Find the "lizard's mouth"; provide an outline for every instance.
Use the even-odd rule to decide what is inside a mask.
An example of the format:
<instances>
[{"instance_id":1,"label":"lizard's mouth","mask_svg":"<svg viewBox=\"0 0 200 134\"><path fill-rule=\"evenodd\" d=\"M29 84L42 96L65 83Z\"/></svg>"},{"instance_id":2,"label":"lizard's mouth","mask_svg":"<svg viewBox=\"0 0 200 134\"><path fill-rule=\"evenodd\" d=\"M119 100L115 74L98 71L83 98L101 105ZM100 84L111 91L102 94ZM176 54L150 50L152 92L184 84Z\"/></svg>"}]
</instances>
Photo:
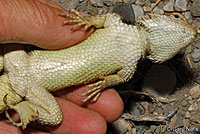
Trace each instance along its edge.
<instances>
[{"instance_id":1,"label":"lizard's mouth","mask_svg":"<svg viewBox=\"0 0 200 134\"><path fill-rule=\"evenodd\" d=\"M196 38L197 34L200 34L200 29L197 29L197 31L195 36Z\"/></svg>"},{"instance_id":2,"label":"lizard's mouth","mask_svg":"<svg viewBox=\"0 0 200 134\"><path fill-rule=\"evenodd\" d=\"M200 40L199 38L196 38L199 33L200 35L200 29L195 29L196 31L194 33L194 41L197 42Z\"/></svg>"},{"instance_id":3,"label":"lizard's mouth","mask_svg":"<svg viewBox=\"0 0 200 134\"><path fill-rule=\"evenodd\" d=\"M200 29L198 29L194 27L193 28L194 33L193 31L193 37L194 37L193 41L195 41L195 42L199 40L198 38L197 40L197 35L200 34Z\"/></svg>"}]
</instances>

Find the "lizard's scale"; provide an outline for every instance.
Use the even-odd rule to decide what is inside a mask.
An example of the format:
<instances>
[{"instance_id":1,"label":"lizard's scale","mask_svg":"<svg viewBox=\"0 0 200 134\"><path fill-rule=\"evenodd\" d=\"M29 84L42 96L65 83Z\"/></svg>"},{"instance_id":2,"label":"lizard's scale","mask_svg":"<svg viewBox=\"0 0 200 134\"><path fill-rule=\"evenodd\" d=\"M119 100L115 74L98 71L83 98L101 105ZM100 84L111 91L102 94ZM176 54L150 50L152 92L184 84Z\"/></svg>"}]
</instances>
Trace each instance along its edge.
<instances>
[{"instance_id":1,"label":"lizard's scale","mask_svg":"<svg viewBox=\"0 0 200 134\"><path fill-rule=\"evenodd\" d=\"M183 23L183 22L178 20L176 21L171 21L174 19L171 17L163 16L159 16L159 18L157 14L151 14L149 17L149 15L141 17L140 20L146 31L148 31L148 36L149 48L148 52L151 54L147 57L155 62L159 62L160 63L165 61L171 58L175 55L184 47L191 42L195 38L190 38L192 37L187 35L193 35L191 36L196 37L197 31L192 26L187 23ZM151 17L155 19L152 20ZM160 21L163 19L165 21ZM187 30L188 28L192 30ZM159 52L163 51L162 52L162 53Z\"/></svg>"},{"instance_id":2,"label":"lizard's scale","mask_svg":"<svg viewBox=\"0 0 200 134\"><path fill-rule=\"evenodd\" d=\"M127 24L123 24L123 29L120 29L117 24L116 27L110 27L103 29L96 30L96 34L91 35L89 38L77 46L62 50L56 51L35 51L30 54L30 62L32 69L33 73L42 74L38 77L36 81L41 81L41 84L49 90L54 90L59 89L63 87L68 87L73 85L77 85L82 83L86 83L101 77L104 76L115 73L118 70L125 66L130 66L130 68L135 67L138 59L140 59L141 55L143 51L143 46L139 45L133 45L129 46L129 45L139 41L134 38L129 37L135 37L139 36L136 28L125 26ZM131 34L127 33L132 30ZM56 84L54 82L60 80ZM137 53L137 55L134 54Z\"/></svg>"},{"instance_id":3,"label":"lizard's scale","mask_svg":"<svg viewBox=\"0 0 200 134\"><path fill-rule=\"evenodd\" d=\"M128 25L123 23L118 15L109 13L103 15L80 17L74 17L70 15L66 16L77 19L73 20L65 21L65 23L72 22L78 22L83 21L79 24L86 24L86 28L92 25L103 29L98 29L89 37L78 45L65 49L53 51L43 50L37 50L27 53L24 51L15 51L5 54L4 59L4 68L7 72L1 77L9 77L10 86L8 90L14 90L17 94L25 99L25 101L17 100L6 101L6 98L10 98L3 92L1 95L5 104L0 107L0 110L6 107L17 111L21 119L21 123L14 123L7 113L6 115L13 125L25 127L31 121L36 120L43 124L56 125L62 121L62 115L59 107L53 96L47 91L55 91L65 87L87 83L96 80L100 80L95 83L89 85L92 89L82 95L85 95L94 90L94 95L99 96L101 90L107 87L116 85L128 81L134 74L138 60L144 56L147 51L149 54L148 58L149 58L156 62L163 62L173 57L181 48L185 47L196 38L197 30L184 21L170 16L154 14L149 14L141 17L138 21L138 25ZM95 101L97 97L90 95L83 101L86 101L93 96ZM25 111L22 114L21 111Z\"/></svg>"}]
</instances>

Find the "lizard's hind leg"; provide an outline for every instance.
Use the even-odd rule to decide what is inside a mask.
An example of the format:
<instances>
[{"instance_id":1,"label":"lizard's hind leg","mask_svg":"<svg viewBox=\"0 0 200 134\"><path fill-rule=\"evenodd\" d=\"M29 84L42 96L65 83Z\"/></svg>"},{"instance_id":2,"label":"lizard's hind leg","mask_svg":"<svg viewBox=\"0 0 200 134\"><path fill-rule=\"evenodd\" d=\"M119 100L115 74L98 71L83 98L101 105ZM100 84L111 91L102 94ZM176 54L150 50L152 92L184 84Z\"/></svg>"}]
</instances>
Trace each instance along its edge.
<instances>
[{"instance_id":1,"label":"lizard's hind leg","mask_svg":"<svg viewBox=\"0 0 200 134\"><path fill-rule=\"evenodd\" d=\"M97 15L87 16L83 16L77 11L73 9L71 9L70 12L72 14L61 13L58 15L65 17L69 18L69 19L64 21L63 24L73 23L77 23L73 25L72 29L75 29L83 25L84 25L84 29L86 30L90 27L93 26L97 28L101 28L104 27L104 24L108 15L113 15L119 17L118 15L109 13Z\"/></svg>"},{"instance_id":2,"label":"lizard's hind leg","mask_svg":"<svg viewBox=\"0 0 200 134\"><path fill-rule=\"evenodd\" d=\"M89 21L88 18L89 17L83 16L77 11L73 9L72 10L71 8L70 13L76 14L75 15L63 13L58 14L61 16L63 16L71 19L67 20L66 20L62 23L65 24L72 23L76 23L78 24L74 24L72 28L73 29L75 29L83 25L85 25L84 29L86 30L91 26L93 26L87 21Z\"/></svg>"},{"instance_id":3,"label":"lizard's hind leg","mask_svg":"<svg viewBox=\"0 0 200 134\"><path fill-rule=\"evenodd\" d=\"M9 104L15 105L16 104L22 101L22 98L17 94L16 93L12 88L9 82L8 76L5 74L1 76L0 79L0 113L4 112L4 111L7 107L7 104ZM5 101L5 96L7 99L7 103L6 105Z\"/></svg>"},{"instance_id":4,"label":"lizard's hind leg","mask_svg":"<svg viewBox=\"0 0 200 134\"><path fill-rule=\"evenodd\" d=\"M62 119L62 113L58 104L52 94L50 94L47 90L42 87L33 84L29 90L28 89L25 97L25 101L23 101L19 103L16 105L7 105L6 116L12 124L18 127L23 127L21 128L25 129L27 125L28 124L33 121L37 120L39 123L47 125L57 125L61 123ZM20 118L21 122L17 123L12 120L7 111L8 109L12 109L16 111L18 114Z\"/></svg>"}]
</instances>

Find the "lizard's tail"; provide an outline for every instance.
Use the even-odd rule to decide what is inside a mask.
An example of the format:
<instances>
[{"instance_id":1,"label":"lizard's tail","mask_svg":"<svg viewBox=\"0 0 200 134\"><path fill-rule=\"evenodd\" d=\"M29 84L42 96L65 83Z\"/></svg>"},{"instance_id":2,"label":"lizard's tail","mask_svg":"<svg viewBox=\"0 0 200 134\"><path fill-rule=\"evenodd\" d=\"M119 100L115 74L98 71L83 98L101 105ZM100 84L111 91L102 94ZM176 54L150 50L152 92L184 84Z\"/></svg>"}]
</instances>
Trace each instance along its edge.
<instances>
[{"instance_id":1,"label":"lizard's tail","mask_svg":"<svg viewBox=\"0 0 200 134\"><path fill-rule=\"evenodd\" d=\"M0 76L0 113L1 113L5 110L7 106L6 106L4 98L6 97L7 104L11 104L14 105L22 101L22 99L19 95L18 96L15 92L11 87L10 83L9 82L8 76L7 75L4 75Z\"/></svg>"}]
</instances>

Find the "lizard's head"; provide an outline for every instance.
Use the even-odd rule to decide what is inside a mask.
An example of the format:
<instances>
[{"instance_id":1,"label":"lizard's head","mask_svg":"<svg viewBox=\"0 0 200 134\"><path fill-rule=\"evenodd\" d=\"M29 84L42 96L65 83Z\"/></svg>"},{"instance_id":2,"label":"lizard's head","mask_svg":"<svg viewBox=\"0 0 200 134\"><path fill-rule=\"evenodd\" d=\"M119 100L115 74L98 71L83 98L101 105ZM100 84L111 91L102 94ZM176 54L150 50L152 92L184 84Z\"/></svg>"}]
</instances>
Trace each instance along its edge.
<instances>
[{"instance_id":1,"label":"lizard's head","mask_svg":"<svg viewBox=\"0 0 200 134\"><path fill-rule=\"evenodd\" d=\"M148 42L146 47L149 55L148 58L154 61L154 62L158 62L161 63L171 58L175 55L183 48L187 46L193 41L194 41L197 35L197 29L190 25L182 14L178 13L174 13L170 15L150 14L152 13L145 15L140 17L137 22L144 30L145 34L147 34L147 42Z\"/></svg>"}]
</instances>

